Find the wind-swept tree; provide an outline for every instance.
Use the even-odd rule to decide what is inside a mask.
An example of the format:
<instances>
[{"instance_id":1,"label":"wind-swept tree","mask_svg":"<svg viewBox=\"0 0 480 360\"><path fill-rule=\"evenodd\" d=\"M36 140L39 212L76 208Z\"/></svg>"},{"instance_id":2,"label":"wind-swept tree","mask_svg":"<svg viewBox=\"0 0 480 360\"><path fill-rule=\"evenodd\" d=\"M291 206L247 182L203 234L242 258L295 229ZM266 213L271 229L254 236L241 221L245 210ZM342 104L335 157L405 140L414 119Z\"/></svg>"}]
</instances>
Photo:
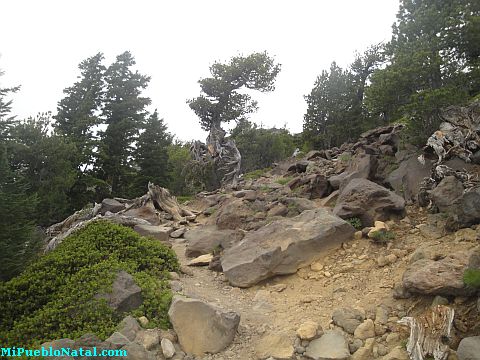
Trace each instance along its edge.
<instances>
[{"instance_id":1,"label":"wind-swept tree","mask_svg":"<svg viewBox=\"0 0 480 360\"><path fill-rule=\"evenodd\" d=\"M205 159L214 163L214 171L223 184L231 183L235 186L241 167L241 156L233 140L225 138L226 133L222 128L221 124L246 119L248 115L257 110L257 102L253 100L249 94L240 91L244 89L266 92L274 91L274 81L280 70L280 65L275 63L273 59L265 52L255 53L245 57L239 56L234 57L226 64L216 62L210 68L211 77L199 80L202 95L187 102L199 118L202 128L209 132L206 146L197 142L193 149L195 160Z\"/></svg>"}]
</instances>

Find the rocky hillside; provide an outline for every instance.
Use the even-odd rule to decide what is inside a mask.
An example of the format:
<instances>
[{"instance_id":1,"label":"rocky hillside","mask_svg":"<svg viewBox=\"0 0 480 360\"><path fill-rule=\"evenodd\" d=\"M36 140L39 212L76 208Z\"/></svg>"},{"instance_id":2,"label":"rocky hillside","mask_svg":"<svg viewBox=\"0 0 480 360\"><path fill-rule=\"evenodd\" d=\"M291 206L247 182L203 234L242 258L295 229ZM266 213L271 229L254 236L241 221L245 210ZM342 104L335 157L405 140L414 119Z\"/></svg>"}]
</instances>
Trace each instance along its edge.
<instances>
[{"instance_id":1,"label":"rocky hillside","mask_svg":"<svg viewBox=\"0 0 480 360\"><path fill-rule=\"evenodd\" d=\"M366 359L480 359L480 305L475 275L480 267L480 190L478 179L480 173L479 104L475 103L469 108L450 108L444 115L445 121L423 150L401 144L402 125L390 125L362 134L358 142L325 151L313 151L300 158L292 158L269 169L244 175L237 188L199 194L189 203L180 205L163 189L150 185L148 195L138 199L106 199L93 209L81 212L50 228L51 237L47 250L52 250L77 229L99 217L126 225L171 247L179 257L181 271L171 274L170 286L175 295L169 313L172 330L148 329L148 318L126 317L115 333L104 341L87 334L78 340L55 340L53 346L86 344L128 350L128 359Z\"/></svg>"}]
</instances>

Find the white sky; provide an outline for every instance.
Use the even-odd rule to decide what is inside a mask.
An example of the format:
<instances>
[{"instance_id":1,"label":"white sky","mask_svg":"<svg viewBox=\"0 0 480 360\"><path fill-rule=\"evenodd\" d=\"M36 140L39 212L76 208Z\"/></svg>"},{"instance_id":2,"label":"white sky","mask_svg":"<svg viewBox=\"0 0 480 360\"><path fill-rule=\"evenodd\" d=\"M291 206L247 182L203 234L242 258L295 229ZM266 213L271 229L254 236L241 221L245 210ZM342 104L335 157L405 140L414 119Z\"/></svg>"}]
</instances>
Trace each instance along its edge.
<instances>
[{"instance_id":1,"label":"white sky","mask_svg":"<svg viewBox=\"0 0 480 360\"><path fill-rule=\"evenodd\" d=\"M100 51L105 54L107 66L114 61L115 56L127 50L131 51L137 62L136 70L153 78L145 94L152 99L152 108L158 108L159 114L167 123L170 131L182 140L205 139L206 133L201 130L197 118L185 101L199 95L200 89L197 80L209 76L208 68L216 60L225 61L235 55L267 50L283 67L277 79L275 92L267 94L251 94L259 103L260 110L250 118L258 124L281 127L286 124L291 131L300 133L306 106L303 96L310 92L317 76L334 60L344 68L353 60L355 50L362 51L371 44L389 40L398 5L398 0L208 0L138 0L134 1L114 0L0 0L0 69L6 73L0 79L0 87L21 85L21 91L14 96L13 113L21 119L45 111L56 112L56 104L63 96L63 89L73 84L78 74L77 64Z\"/></svg>"}]
</instances>

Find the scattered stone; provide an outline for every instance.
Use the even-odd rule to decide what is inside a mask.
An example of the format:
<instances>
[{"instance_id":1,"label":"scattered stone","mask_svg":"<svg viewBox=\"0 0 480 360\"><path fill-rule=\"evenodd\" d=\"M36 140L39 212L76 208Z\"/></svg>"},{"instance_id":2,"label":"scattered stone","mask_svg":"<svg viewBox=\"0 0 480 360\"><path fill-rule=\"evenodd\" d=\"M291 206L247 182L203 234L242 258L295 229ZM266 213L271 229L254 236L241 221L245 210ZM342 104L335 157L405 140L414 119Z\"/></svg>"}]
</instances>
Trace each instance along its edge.
<instances>
[{"instance_id":1,"label":"scattered stone","mask_svg":"<svg viewBox=\"0 0 480 360\"><path fill-rule=\"evenodd\" d=\"M333 312L332 317L334 324L344 329L347 333L354 334L356 328L363 322L365 318L365 314L360 311L356 309L348 308L340 308L342 309L337 309Z\"/></svg>"},{"instance_id":2,"label":"scattered stone","mask_svg":"<svg viewBox=\"0 0 480 360\"><path fill-rule=\"evenodd\" d=\"M248 233L240 243L226 250L222 258L222 266L225 275L233 286L246 287L256 284L260 281L279 274L293 274L301 267L313 262L320 252L339 245L352 237L354 230L350 224L331 214L328 210L322 208L314 210L306 210L296 217L283 219L271 223L255 231Z\"/></svg>"},{"instance_id":3,"label":"scattered stone","mask_svg":"<svg viewBox=\"0 0 480 360\"><path fill-rule=\"evenodd\" d=\"M473 242L477 241L478 236L476 231L470 228L459 229L455 234L455 241L458 242L465 241L469 242Z\"/></svg>"},{"instance_id":4,"label":"scattered stone","mask_svg":"<svg viewBox=\"0 0 480 360\"><path fill-rule=\"evenodd\" d=\"M386 325L388 321L389 313L388 309L384 306L379 306L376 308L375 317L375 324Z\"/></svg>"},{"instance_id":5,"label":"scattered stone","mask_svg":"<svg viewBox=\"0 0 480 360\"><path fill-rule=\"evenodd\" d=\"M130 343L131 341L126 337L122 334L118 332L114 332L110 337L106 339L106 343L107 342L114 345L117 349L122 347Z\"/></svg>"},{"instance_id":6,"label":"scattered stone","mask_svg":"<svg viewBox=\"0 0 480 360\"><path fill-rule=\"evenodd\" d=\"M406 351L403 347L399 346L397 346L389 353L380 359L383 360L409 360L409 357Z\"/></svg>"},{"instance_id":7,"label":"scattered stone","mask_svg":"<svg viewBox=\"0 0 480 360\"><path fill-rule=\"evenodd\" d=\"M330 359L333 360L346 360L350 359L350 353L349 349L348 344L341 332L335 331L327 331L323 336L310 342L304 355L311 359L318 360Z\"/></svg>"},{"instance_id":8,"label":"scattered stone","mask_svg":"<svg viewBox=\"0 0 480 360\"><path fill-rule=\"evenodd\" d=\"M155 358L154 354L146 350L145 347L139 344L131 342L121 349L126 351L128 355L126 359L131 360L129 359L136 360L154 360Z\"/></svg>"},{"instance_id":9,"label":"scattered stone","mask_svg":"<svg viewBox=\"0 0 480 360\"><path fill-rule=\"evenodd\" d=\"M354 337L362 340L366 340L366 339L375 337L375 328L374 323L371 319L367 319L355 329L354 333Z\"/></svg>"},{"instance_id":10,"label":"scattered stone","mask_svg":"<svg viewBox=\"0 0 480 360\"><path fill-rule=\"evenodd\" d=\"M267 216L271 217L278 216L286 216L288 213L288 208L284 205L280 203L275 205L267 212Z\"/></svg>"},{"instance_id":11,"label":"scattered stone","mask_svg":"<svg viewBox=\"0 0 480 360\"><path fill-rule=\"evenodd\" d=\"M359 240L363 238L363 232L361 231L356 231L354 234L354 238L355 240Z\"/></svg>"},{"instance_id":12,"label":"scattered stone","mask_svg":"<svg viewBox=\"0 0 480 360\"><path fill-rule=\"evenodd\" d=\"M206 254L197 257L191 260L186 264L189 266L205 266L209 265L212 260L213 260L214 256L213 254Z\"/></svg>"},{"instance_id":13,"label":"scattered stone","mask_svg":"<svg viewBox=\"0 0 480 360\"><path fill-rule=\"evenodd\" d=\"M430 306L434 307L438 305L447 305L449 304L449 300L444 297L437 295L432 302L432 305Z\"/></svg>"},{"instance_id":14,"label":"scattered stone","mask_svg":"<svg viewBox=\"0 0 480 360\"><path fill-rule=\"evenodd\" d=\"M363 346L363 341L359 339L353 339L353 340L349 345L349 349L351 354L355 353L355 352Z\"/></svg>"},{"instance_id":15,"label":"scattered stone","mask_svg":"<svg viewBox=\"0 0 480 360\"><path fill-rule=\"evenodd\" d=\"M137 334L141 329L136 319L133 317L129 315L123 319L118 328L119 328L119 333L126 337L129 341L134 341L136 337Z\"/></svg>"},{"instance_id":16,"label":"scattered stone","mask_svg":"<svg viewBox=\"0 0 480 360\"><path fill-rule=\"evenodd\" d=\"M317 322L309 320L301 324L299 328L298 328L296 332L298 337L303 340L310 340L314 339L317 335L317 330L319 330L319 325Z\"/></svg>"},{"instance_id":17,"label":"scattered stone","mask_svg":"<svg viewBox=\"0 0 480 360\"><path fill-rule=\"evenodd\" d=\"M173 292L177 292L177 293L182 291L183 290L183 286L181 282L177 280L171 280L169 283L170 287Z\"/></svg>"},{"instance_id":18,"label":"scattered stone","mask_svg":"<svg viewBox=\"0 0 480 360\"><path fill-rule=\"evenodd\" d=\"M391 333L389 333L386 338L386 342L389 347L392 348L397 345L400 341L400 337L399 333L393 332Z\"/></svg>"},{"instance_id":19,"label":"scattered stone","mask_svg":"<svg viewBox=\"0 0 480 360\"><path fill-rule=\"evenodd\" d=\"M322 271L324 267L324 265L319 262L315 262L310 265L311 270L317 272Z\"/></svg>"},{"instance_id":20,"label":"scattered stone","mask_svg":"<svg viewBox=\"0 0 480 360\"><path fill-rule=\"evenodd\" d=\"M170 237L174 238L178 238L182 237L185 233L187 229L184 227L181 228L176 230L170 233Z\"/></svg>"},{"instance_id":21,"label":"scattered stone","mask_svg":"<svg viewBox=\"0 0 480 360\"><path fill-rule=\"evenodd\" d=\"M144 330L141 336L142 341L142 345L148 350L152 350L158 346L160 342L160 339L159 334L156 330L152 329Z\"/></svg>"},{"instance_id":22,"label":"scattered stone","mask_svg":"<svg viewBox=\"0 0 480 360\"><path fill-rule=\"evenodd\" d=\"M271 288L273 291L280 292L284 291L287 287L287 285L282 283L274 285Z\"/></svg>"},{"instance_id":23,"label":"scattered stone","mask_svg":"<svg viewBox=\"0 0 480 360\"><path fill-rule=\"evenodd\" d=\"M138 318L138 320L140 324L142 327L146 327L147 326L149 322L148 318L144 317L146 316L142 316Z\"/></svg>"},{"instance_id":24,"label":"scattered stone","mask_svg":"<svg viewBox=\"0 0 480 360\"><path fill-rule=\"evenodd\" d=\"M168 359L172 358L174 356L176 351L174 346L172 342L168 339L164 338L161 340L161 344L162 352L165 358Z\"/></svg>"},{"instance_id":25,"label":"scattered stone","mask_svg":"<svg viewBox=\"0 0 480 360\"><path fill-rule=\"evenodd\" d=\"M457 355L459 360L480 360L480 336L475 336L473 337L469 337L462 339L458 347L457 351Z\"/></svg>"},{"instance_id":26,"label":"scattered stone","mask_svg":"<svg viewBox=\"0 0 480 360\"><path fill-rule=\"evenodd\" d=\"M373 355L373 352L375 341L373 338L370 338L365 341L365 345L357 350L353 355L351 359L354 360L368 360L372 359Z\"/></svg>"},{"instance_id":27,"label":"scattered stone","mask_svg":"<svg viewBox=\"0 0 480 360\"><path fill-rule=\"evenodd\" d=\"M284 360L291 359L294 354L294 348L291 340L289 335L284 332L274 334L270 334L265 336L258 341L255 346L255 354L258 359L265 359L271 357L281 360L286 359Z\"/></svg>"},{"instance_id":28,"label":"scattered stone","mask_svg":"<svg viewBox=\"0 0 480 360\"><path fill-rule=\"evenodd\" d=\"M215 353L219 352L229 345L233 340L237 330L240 320L240 316L234 312L228 312L200 300L174 296L171 306L168 313L169 317L183 350L197 356L202 356L206 353Z\"/></svg>"}]
</instances>

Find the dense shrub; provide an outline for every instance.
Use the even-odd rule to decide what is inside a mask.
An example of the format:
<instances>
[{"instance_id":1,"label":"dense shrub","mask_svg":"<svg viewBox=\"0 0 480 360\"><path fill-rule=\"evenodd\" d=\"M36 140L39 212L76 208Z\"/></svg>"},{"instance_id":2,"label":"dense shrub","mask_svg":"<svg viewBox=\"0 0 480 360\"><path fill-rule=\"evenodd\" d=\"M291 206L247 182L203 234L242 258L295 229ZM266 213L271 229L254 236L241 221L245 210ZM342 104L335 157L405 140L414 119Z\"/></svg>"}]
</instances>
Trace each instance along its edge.
<instances>
[{"instance_id":1,"label":"dense shrub","mask_svg":"<svg viewBox=\"0 0 480 360\"><path fill-rule=\"evenodd\" d=\"M146 315L151 321L150 326L168 326L167 313L171 295L167 282L168 272L178 270L178 262L172 250L152 239L141 237L131 229L104 221L99 221L90 224L68 237L53 251L41 257L18 276L5 283L0 283L0 343L5 346L34 345L57 338L76 338L87 332L92 332L103 338L108 337L114 330L120 319L121 315L113 313L104 300L95 299L95 295L109 290L117 272L122 269L130 273L141 288L144 301L143 305L133 312L134 316Z\"/></svg>"}]
</instances>

